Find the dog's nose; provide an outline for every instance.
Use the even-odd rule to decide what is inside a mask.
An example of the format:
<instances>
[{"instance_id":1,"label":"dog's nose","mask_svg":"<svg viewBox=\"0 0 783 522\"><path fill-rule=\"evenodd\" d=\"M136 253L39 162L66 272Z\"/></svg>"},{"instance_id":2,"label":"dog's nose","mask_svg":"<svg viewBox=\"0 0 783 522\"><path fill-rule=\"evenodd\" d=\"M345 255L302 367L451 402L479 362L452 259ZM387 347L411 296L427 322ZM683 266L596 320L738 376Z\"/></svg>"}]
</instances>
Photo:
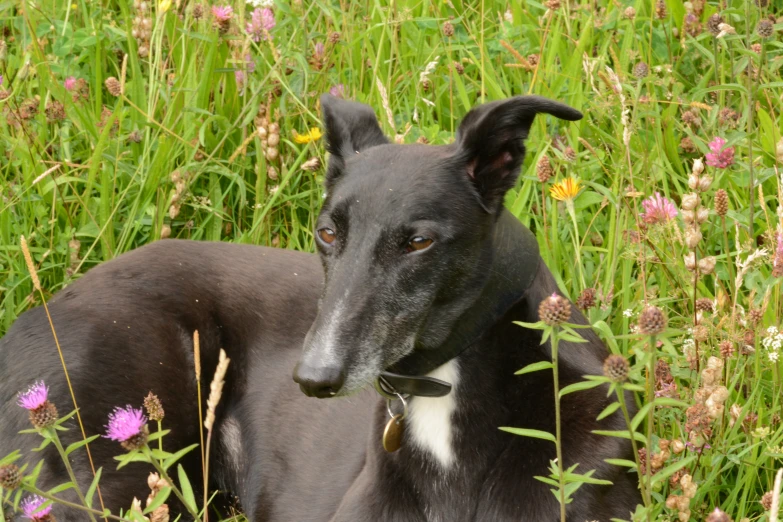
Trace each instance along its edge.
<instances>
[{"instance_id":1,"label":"dog's nose","mask_svg":"<svg viewBox=\"0 0 783 522\"><path fill-rule=\"evenodd\" d=\"M333 396L341 389L345 381L345 374L340 368L332 367L313 367L300 362L297 365L294 371L294 381L298 383L303 393L308 396L320 398L325 398Z\"/></svg>"}]
</instances>

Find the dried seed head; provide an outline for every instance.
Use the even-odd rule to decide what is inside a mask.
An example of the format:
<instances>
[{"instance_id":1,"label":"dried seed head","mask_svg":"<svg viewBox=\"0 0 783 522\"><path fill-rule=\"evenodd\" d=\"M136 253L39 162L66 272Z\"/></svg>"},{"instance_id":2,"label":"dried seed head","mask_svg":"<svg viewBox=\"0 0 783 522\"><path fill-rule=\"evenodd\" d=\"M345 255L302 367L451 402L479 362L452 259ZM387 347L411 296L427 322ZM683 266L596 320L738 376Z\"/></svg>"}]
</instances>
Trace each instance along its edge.
<instances>
[{"instance_id":1,"label":"dried seed head","mask_svg":"<svg viewBox=\"0 0 783 522\"><path fill-rule=\"evenodd\" d=\"M121 95L122 91L120 81L114 77L110 77L105 80L105 85L108 91L112 96L117 97Z\"/></svg>"},{"instance_id":2,"label":"dried seed head","mask_svg":"<svg viewBox=\"0 0 783 522\"><path fill-rule=\"evenodd\" d=\"M772 491L768 491L762 496L761 501L762 507L763 507L765 511L769 511L772 507L773 493Z\"/></svg>"},{"instance_id":3,"label":"dried seed head","mask_svg":"<svg viewBox=\"0 0 783 522\"><path fill-rule=\"evenodd\" d=\"M331 33L330 34L328 38L329 43L333 45L339 42L341 37L341 33L335 31Z\"/></svg>"},{"instance_id":4,"label":"dried seed head","mask_svg":"<svg viewBox=\"0 0 783 522\"><path fill-rule=\"evenodd\" d=\"M306 171L315 171L321 168L321 160L317 157L313 157L302 164L301 168Z\"/></svg>"},{"instance_id":5,"label":"dried seed head","mask_svg":"<svg viewBox=\"0 0 783 522\"><path fill-rule=\"evenodd\" d=\"M725 127L734 128L736 127L740 116L738 112L730 108L724 108L720 110L718 120L720 125Z\"/></svg>"},{"instance_id":6,"label":"dried seed head","mask_svg":"<svg viewBox=\"0 0 783 522\"><path fill-rule=\"evenodd\" d=\"M720 190L716 191L714 203L716 213L722 217L726 216L729 207L728 202L728 196L727 191L723 189L718 189Z\"/></svg>"},{"instance_id":7,"label":"dried seed head","mask_svg":"<svg viewBox=\"0 0 783 522\"><path fill-rule=\"evenodd\" d=\"M657 0L655 6L655 10L656 18L661 19L666 18L668 14L666 4L664 0Z\"/></svg>"},{"instance_id":8,"label":"dried seed head","mask_svg":"<svg viewBox=\"0 0 783 522\"><path fill-rule=\"evenodd\" d=\"M709 330L706 326L702 325L698 325L693 328L693 338L700 342L706 342L709 337Z\"/></svg>"},{"instance_id":9,"label":"dried seed head","mask_svg":"<svg viewBox=\"0 0 783 522\"><path fill-rule=\"evenodd\" d=\"M704 312L713 312L713 303L711 299L707 298L700 298L696 300L696 310Z\"/></svg>"},{"instance_id":10,"label":"dried seed head","mask_svg":"<svg viewBox=\"0 0 783 522\"><path fill-rule=\"evenodd\" d=\"M445 37L450 37L454 35L454 27L452 23L450 21L446 21L443 25L442 27L443 33Z\"/></svg>"},{"instance_id":11,"label":"dried seed head","mask_svg":"<svg viewBox=\"0 0 783 522\"><path fill-rule=\"evenodd\" d=\"M148 416L150 420L158 422L163 420L165 413L161 402L157 395L154 394L150 391L148 395L144 400L144 406L147 412Z\"/></svg>"},{"instance_id":12,"label":"dried seed head","mask_svg":"<svg viewBox=\"0 0 783 522\"><path fill-rule=\"evenodd\" d=\"M708 275L712 273L716 265L716 258L713 256L709 256L699 260L698 264L699 272L704 275Z\"/></svg>"},{"instance_id":13,"label":"dried seed head","mask_svg":"<svg viewBox=\"0 0 783 522\"><path fill-rule=\"evenodd\" d=\"M659 308L655 306L648 306L643 309L638 318L638 326L639 332L645 335L656 335L664 331L667 326L667 319L663 311Z\"/></svg>"},{"instance_id":14,"label":"dried seed head","mask_svg":"<svg viewBox=\"0 0 783 522\"><path fill-rule=\"evenodd\" d=\"M698 150L690 137L684 137L680 142L679 147L683 149L684 152L689 153L694 153Z\"/></svg>"},{"instance_id":15,"label":"dried seed head","mask_svg":"<svg viewBox=\"0 0 783 522\"><path fill-rule=\"evenodd\" d=\"M599 233L595 232L593 233L592 233L590 237L590 241L593 246L602 246L603 244L603 238Z\"/></svg>"},{"instance_id":16,"label":"dried seed head","mask_svg":"<svg viewBox=\"0 0 783 522\"><path fill-rule=\"evenodd\" d=\"M754 346L755 344L755 333L753 329L746 329L743 334L743 340L746 345Z\"/></svg>"},{"instance_id":17,"label":"dried seed head","mask_svg":"<svg viewBox=\"0 0 783 522\"><path fill-rule=\"evenodd\" d=\"M644 62L640 61L634 66L633 71L633 76L638 79L642 79L648 76L650 71L649 70L649 66Z\"/></svg>"},{"instance_id":18,"label":"dried seed head","mask_svg":"<svg viewBox=\"0 0 783 522\"><path fill-rule=\"evenodd\" d=\"M714 508L716 509L707 517L706 522L732 522L731 518L724 512L718 508Z\"/></svg>"},{"instance_id":19,"label":"dried seed head","mask_svg":"<svg viewBox=\"0 0 783 522\"><path fill-rule=\"evenodd\" d=\"M689 127L695 129L700 128L702 124L702 121L699 115L693 110L688 110L683 112L681 118L683 123Z\"/></svg>"},{"instance_id":20,"label":"dried seed head","mask_svg":"<svg viewBox=\"0 0 783 522\"><path fill-rule=\"evenodd\" d=\"M0 466L0 488L7 490L13 490L19 487L21 483L22 475L19 467L14 464L10 464L6 465Z\"/></svg>"},{"instance_id":21,"label":"dried seed head","mask_svg":"<svg viewBox=\"0 0 783 522\"><path fill-rule=\"evenodd\" d=\"M678 454L682 453L685 449L685 444L679 439L675 439L671 441L671 445L670 446L673 452L673 453Z\"/></svg>"},{"instance_id":22,"label":"dried seed head","mask_svg":"<svg viewBox=\"0 0 783 522\"><path fill-rule=\"evenodd\" d=\"M539 309L539 317L546 325L555 326L567 321L570 317L571 311L571 305L568 299L557 294L553 294L541 302Z\"/></svg>"},{"instance_id":23,"label":"dried seed head","mask_svg":"<svg viewBox=\"0 0 783 522\"><path fill-rule=\"evenodd\" d=\"M763 310L755 308L749 311L748 317L753 326L757 326L761 321L763 317Z\"/></svg>"},{"instance_id":24,"label":"dried seed head","mask_svg":"<svg viewBox=\"0 0 783 522\"><path fill-rule=\"evenodd\" d=\"M561 6L561 1L559 0L546 0L544 3L545 7L546 7L551 10L554 11L558 10Z\"/></svg>"},{"instance_id":25,"label":"dried seed head","mask_svg":"<svg viewBox=\"0 0 783 522\"><path fill-rule=\"evenodd\" d=\"M150 518L150 522L169 522L170 519L169 508L167 504L163 504L151 512Z\"/></svg>"},{"instance_id":26,"label":"dried seed head","mask_svg":"<svg viewBox=\"0 0 783 522\"><path fill-rule=\"evenodd\" d=\"M716 36L721 32L719 26L724 23L724 18L720 14L716 13L709 17L707 23L707 27L710 33Z\"/></svg>"},{"instance_id":27,"label":"dried seed head","mask_svg":"<svg viewBox=\"0 0 783 522\"><path fill-rule=\"evenodd\" d=\"M542 156L539 160L536 167L537 175L538 178L541 183L545 183L554 175L554 171L548 156Z\"/></svg>"},{"instance_id":28,"label":"dried seed head","mask_svg":"<svg viewBox=\"0 0 783 522\"><path fill-rule=\"evenodd\" d=\"M528 63L533 67L537 66L540 60L540 56L537 54L531 54L527 56Z\"/></svg>"},{"instance_id":29,"label":"dried seed head","mask_svg":"<svg viewBox=\"0 0 783 522\"><path fill-rule=\"evenodd\" d=\"M29 418L32 425L37 429L41 429L53 426L58 418L58 413L56 407L52 403L47 400L38 408L29 411Z\"/></svg>"},{"instance_id":30,"label":"dried seed head","mask_svg":"<svg viewBox=\"0 0 783 522\"><path fill-rule=\"evenodd\" d=\"M633 20L636 16L636 12L635 8L629 6L624 10L623 15L624 18L629 20Z\"/></svg>"},{"instance_id":31,"label":"dried seed head","mask_svg":"<svg viewBox=\"0 0 783 522\"><path fill-rule=\"evenodd\" d=\"M702 239L703 237L701 232L698 228L690 227L685 231L685 242L689 249L694 250Z\"/></svg>"},{"instance_id":32,"label":"dried seed head","mask_svg":"<svg viewBox=\"0 0 783 522\"><path fill-rule=\"evenodd\" d=\"M582 310L587 310L595 306L596 302L595 298L596 296L596 292L594 288L586 288L580 295L576 302L577 307Z\"/></svg>"},{"instance_id":33,"label":"dried seed head","mask_svg":"<svg viewBox=\"0 0 783 522\"><path fill-rule=\"evenodd\" d=\"M684 256L684 262L686 267L689 271L693 271L696 270L697 266L696 258L695 257L695 253L691 252L690 253Z\"/></svg>"},{"instance_id":34,"label":"dried seed head","mask_svg":"<svg viewBox=\"0 0 783 522\"><path fill-rule=\"evenodd\" d=\"M202 4L198 3L191 8L191 13L192 17L196 20L201 20L204 16L204 7Z\"/></svg>"},{"instance_id":35,"label":"dried seed head","mask_svg":"<svg viewBox=\"0 0 783 522\"><path fill-rule=\"evenodd\" d=\"M626 358L618 354L613 354L607 357L603 365L603 374L612 381L617 383L621 383L626 381L630 372L630 366Z\"/></svg>"},{"instance_id":36,"label":"dried seed head","mask_svg":"<svg viewBox=\"0 0 783 522\"><path fill-rule=\"evenodd\" d=\"M702 176L701 178L700 176L698 188L700 192L706 192L710 187L713 180L714 179L710 176Z\"/></svg>"},{"instance_id":37,"label":"dried seed head","mask_svg":"<svg viewBox=\"0 0 783 522\"><path fill-rule=\"evenodd\" d=\"M761 19L756 27L756 31L759 36L763 38L768 38L774 35L774 26L773 22L768 19Z\"/></svg>"},{"instance_id":38,"label":"dried seed head","mask_svg":"<svg viewBox=\"0 0 783 522\"><path fill-rule=\"evenodd\" d=\"M208 431L212 430L215 420L215 412L222 396L224 381L230 360L223 349L220 348L218 364L213 377L210 387L210 394L207 403L207 413L204 425Z\"/></svg>"},{"instance_id":39,"label":"dried seed head","mask_svg":"<svg viewBox=\"0 0 783 522\"><path fill-rule=\"evenodd\" d=\"M146 445L149 433L147 425L145 424L139 433L132 436L126 440L120 441L120 445L125 449L129 451L140 449Z\"/></svg>"},{"instance_id":40,"label":"dried seed head","mask_svg":"<svg viewBox=\"0 0 783 522\"><path fill-rule=\"evenodd\" d=\"M464 72L464 66L459 62L454 60L453 64L453 68L457 74L462 75Z\"/></svg>"},{"instance_id":41,"label":"dried seed head","mask_svg":"<svg viewBox=\"0 0 783 522\"><path fill-rule=\"evenodd\" d=\"M694 193L688 193L690 194L685 194L682 198L681 205L682 210L695 210L700 203L700 198L698 194Z\"/></svg>"},{"instance_id":42,"label":"dried seed head","mask_svg":"<svg viewBox=\"0 0 783 522\"><path fill-rule=\"evenodd\" d=\"M725 359L731 358L734 353L733 342L725 340L719 344L721 356Z\"/></svg>"}]
</instances>

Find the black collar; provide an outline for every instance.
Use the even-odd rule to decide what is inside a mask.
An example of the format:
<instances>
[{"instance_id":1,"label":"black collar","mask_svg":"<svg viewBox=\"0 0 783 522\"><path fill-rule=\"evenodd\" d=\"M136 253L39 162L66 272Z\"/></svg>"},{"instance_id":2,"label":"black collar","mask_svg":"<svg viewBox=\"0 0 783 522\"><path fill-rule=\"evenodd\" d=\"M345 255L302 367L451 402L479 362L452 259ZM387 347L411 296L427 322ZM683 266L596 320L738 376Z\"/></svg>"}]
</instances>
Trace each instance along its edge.
<instances>
[{"instance_id":1,"label":"black collar","mask_svg":"<svg viewBox=\"0 0 783 522\"><path fill-rule=\"evenodd\" d=\"M444 343L436 349L417 349L382 373L376 383L376 389L383 395L395 394L430 397L446 396L451 390L451 384L425 375L454 358L476 342L486 331L500 320L512 306L519 302L530 287L538 270L540 259L538 243L533 233L509 212L504 209L495 226L493 241L493 260L488 280L475 304L459 318L454 329Z\"/></svg>"}]
</instances>

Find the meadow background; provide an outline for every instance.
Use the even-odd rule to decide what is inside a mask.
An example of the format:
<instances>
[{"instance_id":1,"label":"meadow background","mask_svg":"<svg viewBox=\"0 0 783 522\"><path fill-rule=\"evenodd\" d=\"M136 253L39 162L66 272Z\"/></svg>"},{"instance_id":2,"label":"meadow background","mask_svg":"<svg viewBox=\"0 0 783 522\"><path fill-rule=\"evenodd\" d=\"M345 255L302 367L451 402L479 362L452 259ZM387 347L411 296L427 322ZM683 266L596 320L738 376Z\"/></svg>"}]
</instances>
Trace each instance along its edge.
<instances>
[{"instance_id":1,"label":"meadow background","mask_svg":"<svg viewBox=\"0 0 783 522\"><path fill-rule=\"evenodd\" d=\"M21 235L27 238L46 298L100 263L163 237L228 241L313 251L313 226L321 201L325 154L317 99L324 91L372 105L386 134L400 143L449 143L461 117L475 104L529 92L555 98L584 111L585 119L572 124L540 116L533 125L521 179L507 197L507 207L536 233L543 255L565 294L579 303L613 352L631 361L629 388L638 391L638 459L623 464L644 471L645 520L768 520L775 474L783 458L781 413L781 277L783 270L781 169L783 158L780 0L659 1L557 0L519 2L443 0L301 0L205 2L160 0L0 0L0 336L22 312L40 303L19 247ZM648 304L662 308L669 325L649 346L638 316ZM580 182L578 193L564 184L571 176Z\"/></svg>"}]
</instances>

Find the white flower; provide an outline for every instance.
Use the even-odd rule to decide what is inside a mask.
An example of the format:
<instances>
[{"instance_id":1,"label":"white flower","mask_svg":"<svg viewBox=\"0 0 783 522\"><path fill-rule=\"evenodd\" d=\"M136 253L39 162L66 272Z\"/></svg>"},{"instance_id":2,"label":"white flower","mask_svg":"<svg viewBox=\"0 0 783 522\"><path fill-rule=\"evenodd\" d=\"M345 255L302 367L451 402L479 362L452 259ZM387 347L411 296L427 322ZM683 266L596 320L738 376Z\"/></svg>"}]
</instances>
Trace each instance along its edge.
<instances>
[{"instance_id":1,"label":"white flower","mask_svg":"<svg viewBox=\"0 0 783 522\"><path fill-rule=\"evenodd\" d=\"M423 83L434 70L437 66L439 62L439 55L434 60L428 63L425 68L420 74L419 81Z\"/></svg>"},{"instance_id":2,"label":"white flower","mask_svg":"<svg viewBox=\"0 0 783 522\"><path fill-rule=\"evenodd\" d=\"M272 8L274 5L274 0L247 0L247 3L251 5L256 8Z\"/></svg>"},{"instance_id":3,"label":"white flower","mask_svg":"<svg viewBox=\"0 0 783 522\"><path fill-rule=\"evenodd\" d=\"M633 316L633 310L631 309L627 309L623 311L623 316L627 318L629 318Z\"/></svg>"},{"instance_id":4,"label":"white flower","mask_svg":"<svg viewBox=\"0 0 783 522\"><path fill-rule=\"evenodd\" d=\"M768 351L768 357L770 361L771 362L775 363L778 361L779 357L779 356L778 352L774 351L770 351L769 353Z\"/></svg>"},{"instance_id":5,"label":"white flower","mask_svg":"<svg viewBox=\"0 0 783 522\"><path fill-rule=\"evenodd\" d=\"M778 331L777 327L773 326L771 326L767 328L767 333L770 335L774 335L778 333Z\"/></svg>"}]
</instances>

